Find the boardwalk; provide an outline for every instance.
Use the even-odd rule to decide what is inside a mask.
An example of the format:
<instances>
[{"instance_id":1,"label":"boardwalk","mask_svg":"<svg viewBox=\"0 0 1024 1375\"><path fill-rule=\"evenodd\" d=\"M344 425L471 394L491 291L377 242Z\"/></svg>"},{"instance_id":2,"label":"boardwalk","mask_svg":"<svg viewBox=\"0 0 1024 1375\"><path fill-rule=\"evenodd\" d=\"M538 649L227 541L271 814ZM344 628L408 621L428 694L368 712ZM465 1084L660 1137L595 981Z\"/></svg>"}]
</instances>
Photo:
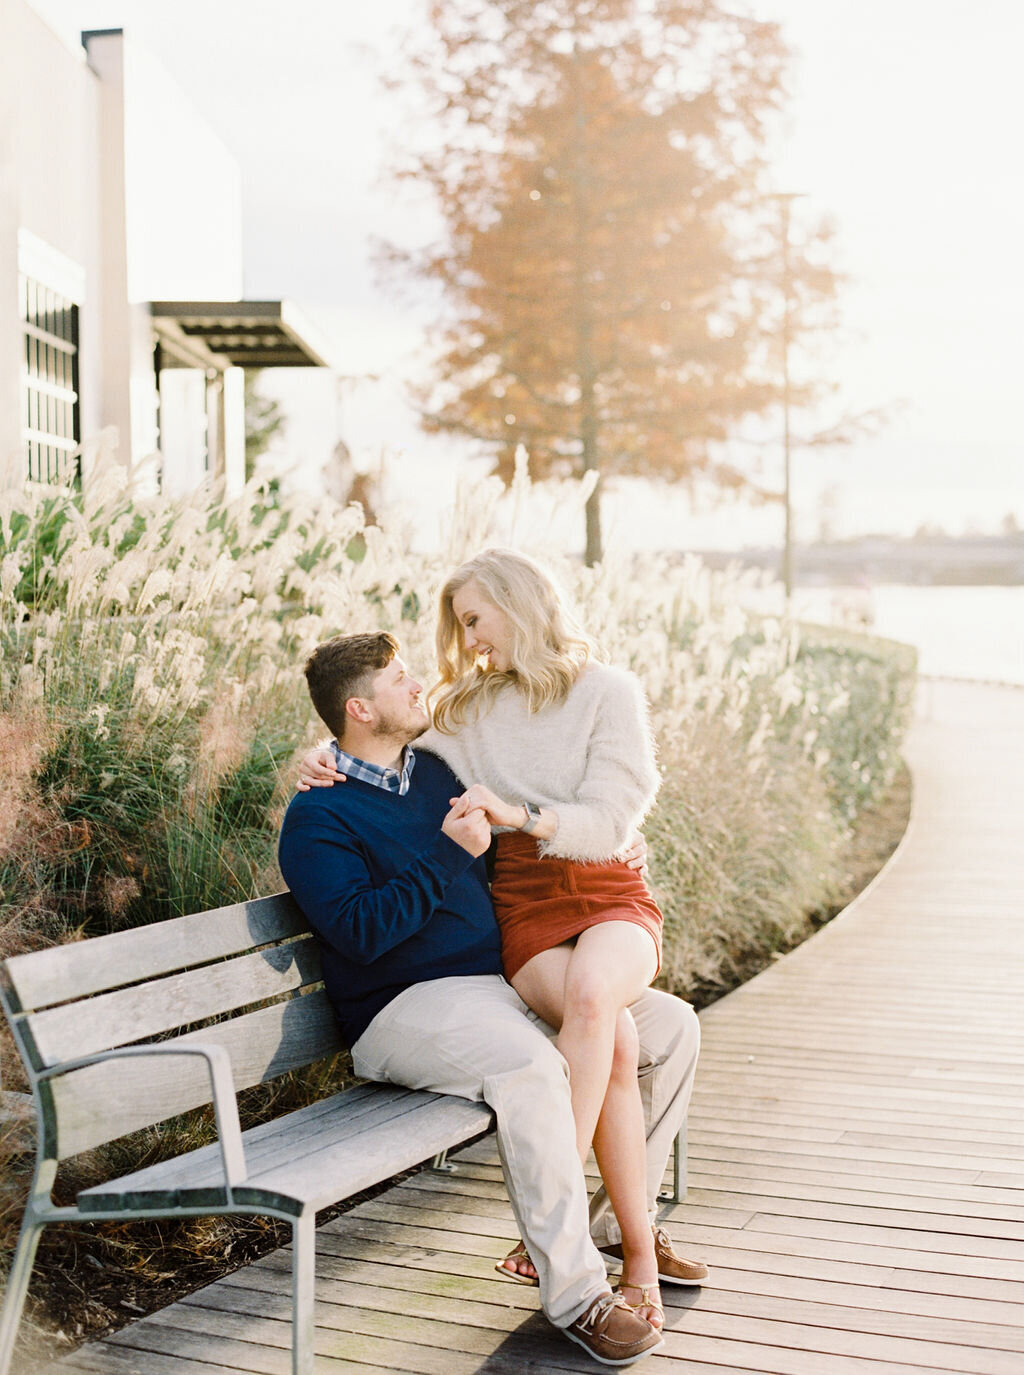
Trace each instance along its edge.
<instances>
[{"instance_id":1,"label":"boardwalk","mask_svg":"<svg viewBox=\"0 0 1024 1375\"><path fill-rule=\"evenodd\" d=\"M783 1375L1020 1375L1024 1368L1024 825L1024 691L927 683L908 751L915 776L915 817L900 855L866 896L812 941L703 1014L705 1048L690 1123L690 1195L666 1222L682 1250L707 1257L714 1278L701 1292L668 1290L667 1347L638 1368L698 1375L775 1371ZM497 1280L490 1267L516 1233L490 1139L463 1151L455 1174L423 1173L320 1229L318 1270L318 1372L457 1374L600 1369L551 1330L537 1312L535 1292ZM288 1371L288 1267L279 1254L241 1271L54 1368L161 1375Z\"/></svg>"}]
</instances>

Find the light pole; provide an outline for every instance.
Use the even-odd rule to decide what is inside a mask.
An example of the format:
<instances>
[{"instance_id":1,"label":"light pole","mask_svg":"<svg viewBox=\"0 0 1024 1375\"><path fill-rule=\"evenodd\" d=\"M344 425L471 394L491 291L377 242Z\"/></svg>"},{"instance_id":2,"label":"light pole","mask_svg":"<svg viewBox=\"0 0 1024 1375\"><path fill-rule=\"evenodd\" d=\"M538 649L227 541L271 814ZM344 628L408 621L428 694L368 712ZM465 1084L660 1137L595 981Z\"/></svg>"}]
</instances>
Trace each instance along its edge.
<instances>
[{"instance_id":1,"label":"light pole","mask_svg":"<svg viewBox=\"0 0 1024 1375\"><path fill-rule=\"evenodd\" d=\"M802 193L775 193L768 197L779 204L782 263L783 314L781 335L782 355L783 408L784 504L784 541L782 571L785 596L788 605L792 597L794 564L792 495L791 490L791 460L789 348L790 344L792 279L790 248L791 205Z\"/></svg>"}]
</instances>

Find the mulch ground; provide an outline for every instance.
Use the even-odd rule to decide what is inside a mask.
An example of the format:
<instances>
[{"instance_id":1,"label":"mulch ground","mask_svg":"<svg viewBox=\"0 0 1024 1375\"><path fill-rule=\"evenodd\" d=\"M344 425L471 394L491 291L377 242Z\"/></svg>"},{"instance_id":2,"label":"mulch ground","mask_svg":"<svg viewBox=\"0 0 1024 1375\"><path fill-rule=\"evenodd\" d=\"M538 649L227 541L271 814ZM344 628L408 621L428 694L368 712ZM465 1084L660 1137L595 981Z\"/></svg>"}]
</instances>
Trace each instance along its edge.
<instances>
[{"instance_id":1,"label":"mulch ground","mask_svg":"<svg viewBox=\"0 0 1024 1375\"><path fill-rule=\"evenodd\" d=\"M87 1228L52 1226L43 1233L19 1345L24 1375L37 1363L51 1362L86 1341L99 1340L141 1316L164 1307L289 1242L291 1229L270 1219L212 1218L146 1223L100 1224ZM815 926L823 925L839 912L869 883L898 845L909 820L912 786L904 768L884 801L860 815L847 854L843 888L834 906L813 916ZM320 1222L344 1212L392 1185L391 1180L318 1216ZM11 1220L2 1216L12 1197L6 1189L7 1199L0 1197L0 1225Z\"/></svg>"}]
</instances>

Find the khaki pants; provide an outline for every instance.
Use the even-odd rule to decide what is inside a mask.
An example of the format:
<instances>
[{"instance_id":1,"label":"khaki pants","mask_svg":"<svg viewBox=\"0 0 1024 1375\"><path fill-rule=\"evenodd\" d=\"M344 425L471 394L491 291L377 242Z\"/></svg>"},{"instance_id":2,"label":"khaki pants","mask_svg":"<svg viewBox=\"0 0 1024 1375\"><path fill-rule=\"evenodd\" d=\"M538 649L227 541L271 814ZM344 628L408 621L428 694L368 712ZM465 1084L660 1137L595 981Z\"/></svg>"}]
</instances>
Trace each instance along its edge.
<instances>
[{"instance_id":1,"label":"khaki pants","mask_svg":"<svg viewBox=\"0 0 1024 1375\"><path fill-rule=\"evenodd\" d=\"M605 1266L593 1243L616 1242L621 1235L602 1188L588 1207L585 1180L576 1151L567 1066L553 1043L554 1031L537 1017L500 975L484 975L428 981L403 991L377 1015L352 1049L355 1071L361 1077L486 1101L495 1112L499 1153L514 1214L539 1275L542 1307L555 1326L566 1327L608 1288ZM699 1050L699 1024L691 1006L666 993L651 989L631 1008L640 1036L639 1078L647 1131L648 1205L652 1219L672 1144L686 1113Z\"/></svg>"}]
</instances>

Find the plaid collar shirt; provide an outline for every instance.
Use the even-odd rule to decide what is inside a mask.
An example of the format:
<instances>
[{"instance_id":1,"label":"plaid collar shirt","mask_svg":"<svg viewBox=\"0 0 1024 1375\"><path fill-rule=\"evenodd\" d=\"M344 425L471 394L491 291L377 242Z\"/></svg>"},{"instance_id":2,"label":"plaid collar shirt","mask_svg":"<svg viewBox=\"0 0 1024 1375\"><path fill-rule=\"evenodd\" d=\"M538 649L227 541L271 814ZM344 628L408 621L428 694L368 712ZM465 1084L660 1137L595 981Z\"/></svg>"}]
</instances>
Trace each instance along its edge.
<instances>
[{"instance_id":1,"label":"plaid collar shirt","mask_svg":"<svg viewBox=\"0 0 1024 1375\"><path fill-rule=\"evenodd\" d=\"M398 770L363 761L347 753L333 740L331 744L338 770L348 777L355 778L403 797L408 791L415 762L415 753L409 745L404 748L402 769Z\"/></svg>"}]
</instances>

